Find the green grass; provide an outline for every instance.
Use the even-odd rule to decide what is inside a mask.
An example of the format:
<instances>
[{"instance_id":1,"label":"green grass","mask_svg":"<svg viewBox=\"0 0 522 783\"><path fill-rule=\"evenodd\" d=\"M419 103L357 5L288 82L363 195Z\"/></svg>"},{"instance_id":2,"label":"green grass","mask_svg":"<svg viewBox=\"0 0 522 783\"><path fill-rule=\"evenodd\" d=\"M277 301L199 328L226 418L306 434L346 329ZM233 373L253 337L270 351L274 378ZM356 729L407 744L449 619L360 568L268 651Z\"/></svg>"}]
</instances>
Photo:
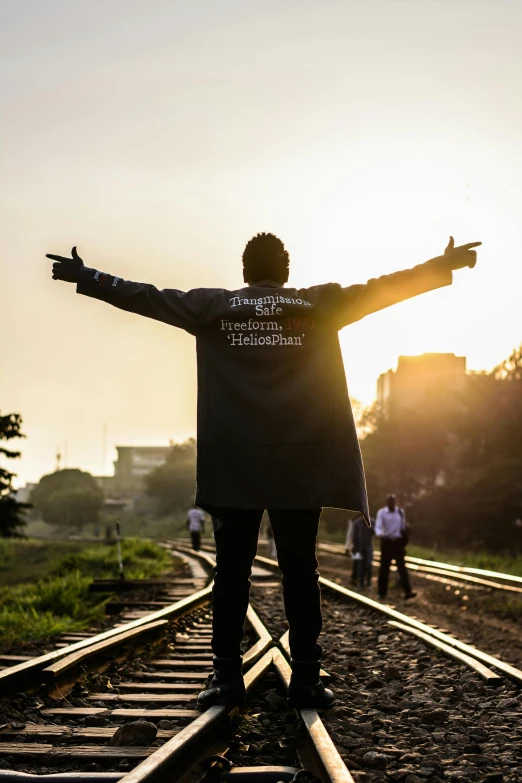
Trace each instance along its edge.
<instances>
[{"instance_id":1,"label":"green grass","mask_svg":"<svg viewBox=\"0 0 522 783\"><path fill-rule=\"evenodd\" d=\"M125 578L147 578L156 576L165 571L172 563L172 558L163 548L152 542L133 538L129 538L122 541L122 559ZM76 570L83 574L87 574L93 578L118 576L118 563L116 545L92 544L79 551L72 553L62 559L55 569L55 573L64 573Z\"/></svg>"},{"instance_id":2,"label":"green grass","mask_svg":"<svg viewBox=\"0 0 522 783\"><path fill-rule=\"evenodd\" d=\"M151 539L163 539L183 537L189 539L186 523L186 511L182 510L163 517L151 517L138 515L131 512L120 513L112 519L108 517L101 526L101 531L103 536L106 522L111 524L114 530L114 522L118 519L121 525L122 533L125 538L136 536ZM30 538L35 536L39 539L52 538L56 533L56 529L40 520L29 520L25 533ZM93 539L96 537L96 527L91 524L86 524L80 532L76 530L70 531L74 534ZM207 524L207 530L211 531L210 519Z\"/></svg>"},{"instance_id":3,"label":"green grass","mask_svg":"<svg viewBox=\"0 0 522 783\"><path fill-rule=\"evenodd\" d=\"M522 556L515 557L499 554L493 554L485 552L468 552L457 550L443 550L413 545L409 544L407 550L408 555L420 558L469 567L496 571L517 576L522 576Z\"/></svg>"},{"instance_id":4,"label":"green grass","mask_svg":"<svg viewBox=\"0 0 522 783\"><path fill-rule=\"evenodd\" d=\"M42 542L28 541L1 541L0 577L4 585L9 584L0 588L0 645L4 650L22 642L33 641L65 632L82 630L103 618L105 598L89 593L89 585L93 578L118 576L118 563L115 545L94 544L85 547L75 541L74 547L60 546L71 542L52 542L49 549L42 549ZM145 578L159 575L174 565L172 559L165 550L153 543L136 539L127 539L122 542L122 556L125 576L129 578ZM27 583L14 584L14 570L19 570L23 573L40 573L44 570L43 553L47 552L47 571L45 576ZM21 562L25 558L28 564Z\"/></svg>"},{"instance_id":5,"label":"green grass","mask_svg":"<svg viewBox=\"0 0 522 783\"><path fill-rule=\"evenodd\" d=\"M485 597L481 605L483 609L501 619L515 621L519 621L522 617L522 600L515 598L506 598L495 595Z\"/></svg>"},{"instance_id":6,"label":"green grass","mask_svg":"<svg viewBox=\"0 0 522 783\"><path fill-rule=\"evenodd\" d=\"M32 582L43 578L52 572L62 557L80 551L84 545L77 542L47 540L43 541L18 539L0 539L0 585L12 585L25 582Z\"/></svg>"}]
</instances>

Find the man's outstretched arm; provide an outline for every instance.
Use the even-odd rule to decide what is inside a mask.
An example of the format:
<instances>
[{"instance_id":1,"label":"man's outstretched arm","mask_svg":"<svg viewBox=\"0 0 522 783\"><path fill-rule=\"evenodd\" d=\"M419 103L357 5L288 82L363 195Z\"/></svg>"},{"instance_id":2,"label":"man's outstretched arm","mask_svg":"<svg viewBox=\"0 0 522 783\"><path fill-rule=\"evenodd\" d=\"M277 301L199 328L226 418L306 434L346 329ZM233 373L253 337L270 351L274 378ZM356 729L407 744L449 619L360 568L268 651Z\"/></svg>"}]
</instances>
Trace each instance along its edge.
<instances>
[{"instance_id":1,"label":"man's outstretched arm","mask_svg":"<svg viewBox=\"0 0 522 783\"><path fill-rule=\"evenodd\" d=\"M474 268L478 256L474 248L480 246L482 242L475 242L456 247L452 236L443 254L411 269L373 279L362 285L355 285L342 289L339 318L340 328L361 319L367 315L423 293L451 284L453 271L466 267Z\"/></svg>"},{"instance_id":2,"label":"man's outstretched arm","mask_svg":"<svg viewBox=\"0 0 522 783\"><path fill-rule=\"evenodd\" d=\"M132 312L182 328L192 333L201 319L202 311L207 303L202 289L186 293L175 289L160 290L152 285L123 280L122 278L101 272L85 266L75 247L72 247L72 258L51 254L46 257L53 260L52 278L76 284L76 292L107 302L121 309Z\"/></svg>"}]
</instances>

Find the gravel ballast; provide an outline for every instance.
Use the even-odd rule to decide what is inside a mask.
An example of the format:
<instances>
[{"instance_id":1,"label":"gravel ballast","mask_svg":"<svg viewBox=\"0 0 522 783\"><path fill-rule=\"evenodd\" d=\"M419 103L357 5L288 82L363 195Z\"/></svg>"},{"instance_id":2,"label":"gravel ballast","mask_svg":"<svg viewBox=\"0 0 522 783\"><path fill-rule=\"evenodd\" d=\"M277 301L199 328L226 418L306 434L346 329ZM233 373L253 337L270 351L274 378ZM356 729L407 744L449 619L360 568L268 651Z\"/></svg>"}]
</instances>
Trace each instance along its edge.
<instances>
[{"instance_id":1,"label":"gravel ballast","mask_svg":"<svg viewBox=\"0 0 522 783\"><path fill-rule=\"evenodd\" d=\"M336 706L320 714L355 780L360 782L403 781L410 783L447 781L508 782L522 781L522 697L520 688L508 680L495 687L487 686L475 672L443 655L420 641L389 626L385 616L323 593L324 629L320 641L324 649L323 664L332 677L331 685L336 695ZM255 587L252 592L253 606L276 639L287 629L280 589Z\"/></svg>"}]
</instances>

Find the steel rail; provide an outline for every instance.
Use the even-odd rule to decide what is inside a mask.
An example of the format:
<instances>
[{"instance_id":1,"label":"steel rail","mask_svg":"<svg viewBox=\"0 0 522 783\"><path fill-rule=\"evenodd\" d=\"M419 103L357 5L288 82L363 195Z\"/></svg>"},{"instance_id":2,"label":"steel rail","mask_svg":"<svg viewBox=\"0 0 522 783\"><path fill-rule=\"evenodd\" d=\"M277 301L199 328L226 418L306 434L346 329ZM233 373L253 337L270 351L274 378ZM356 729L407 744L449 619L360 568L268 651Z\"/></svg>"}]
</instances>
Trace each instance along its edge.
<instances>
[{"instance_id":1,"label":"steel rail","mask_svg":"<svg viewBox=\"0 0 522 783\"><path fill-rule=\"evenodd\" d=\"M259 637L258 641L243 655L243 666L254 663L273 643L273 639L251 605L249 604L247 612L247 619ZM196 556L202 559L213 569L216 565L215 559L205 552L197 551L191 549L187 546L176 543L176 549L184 553L188 553L192 556ZM168 548L168 541L165 543Z\"/></svg>"},{"instance_id":2,"label":"steel rail","mask_svg":"<svg viewBox=\"0 0 522 783\"><path fill-rule=\"evenodd\" d=\"M0 697L6 696L17 691L22 683L25 688L39 684L38 675L45 669L61 659L72 655L82 650L86 651L94 645L107 643L107 649L120 643L120 637L130 631L141 628L143 633L148 633L147 626L159 620L171 620L191 611L210 600L212 581L206 587L162 609L153 612L140 618L96 635L74 643L65 647L28 660L7 668L0 671ZM205 555L201 558L208 561L212 559Z\"/></svg>"},{"instance_id":3,"label":"steel rail","mask_svg":"<svg viewBox=\"0 0 522 783\"><path fill-rule=\"evenodd\" d=\"M410 562L435 566L445 568L452 571L456 571L460 573L469 574L476 574L501 579L522 585L522 577L486 569L481 569L472 567L450 564L418 558L411 556L407 556L406 560Z\"/></svg>"},{"instance_id":4,"label":"steel rail","mask_svg":"<svg viewBox=\"0 0 522 783\"><path fill-rule=\"evenodd\" d=\"M174 767L183 764L187 766L195 763L194 759L187 761L187 754L197 752L198 757L205 753L205 748L200 748L203 742L207 746L209 741L226 722L231 710L223 706L215 706L210 708L188 726L161 747L121 779L125 783L148 783L153 780L164 775ZM269 649L263 656L244 676L246 690L248 694L259 680L268 670L272 664L273 650Z\"/></svg>"},{"instance_id":5,"label":"steel rail","mask_svg":"<svg viewBox=\"0 0 522 783\"><path fill-rule=\"evenodd\" d=\"M522 671L511 665L455 638L390 607L335 583L323 577L319 577L319 583L325 588L350 600L386 615L399 622L408 625L421 631L481 662L503 672L507 677L522 684ZM268 558L258 555L255 559L266 566L274 568L278 566L277 562Z\"/></svg>"},{"instance_id":6,"label":"steel rail","mask_svg":"<svg viewBox=\"0 0 522 783\"><path fill-rule=\"evenodd\" d=\"M300 715L312 752L313 758L324 783L354 783L354 780L336 748L316 710L310 709L295 710ZM265 655L245 676L245 684L248 690L247 682L251 682L250 678L254 675L258 680L262 675L267 667L260 668L264 661L270 661L274 666L286 690L288 690L291 674L291 669L286 659L278 648L273 647ZM249 604L247 617L260 637L260 644L263 632L269 639L271 645L274 641ZM289 635L288 630L279 640L278 644L283 648L289 657ZM124 783L145 783L145 779L130 779L126 777ZM321 676L324 681L330 680L329 674L321 669ZM276 561L266 561L272 565L277 565ZM248 652L244 657L244 662L248 656ZM207 559L212 560L208 554ZM254 651L255 645L250 649ZM256 558L264 561L264 558ZM259 673L255 670L259 667Z\"/></svg>"},{"instance_id":7,"label":"steel rail","mask_svg":"<svg viewBox=\"0 0 522 783\"><path fill-rule=\"evenodd\" d=\"M354 783L354 780L336 748L316 710L310 709L298 709L297 711L301 718L316 762L322 774L322 780L332 783ZM273 660L276 670L286 689L288 690L291 674L291 669L286 659L279 650L273 649Z\"/></svg>"},{"instance_id":8,"label":"steel rail","mask_svg":"<svg viewBox=\"0 0 522 783\"><path fill-rule=\"evenodd\" d=\"M168 620L164 619L149 623L144 627L137 628L126 631L113 639L105 640L73 653L61 659L42 670L40 676L43 684L49 684L54 682L66 673L84 663L88 659L110 651L113 652L115 646L120 646L146 634L158 632L168 624Z\"/></svg>"},{"instance_id":9,"label":"steel rail","mask_svg":"<svg viewBox=\"0 0 522 783\"><path fill-rule=\"evenodd\" d=\"M231 711L224 707L213 707L196 719L129 773L86 773L76 772L48 775L20 774L6 770L0 777L2 783L22 780L26 783L37 783L41 781L56 783L107 783L136 776L145 778L161 776L161 771L175 765L177 770L178 762L200 748L203 741L206 748L226 722ZM129 626L136 626L135 622L120 627L118 636L93 644L84 649L78 650L56 662L50 667L40 672L40 676L51 679L115 644L135 637L140 633L147 633L164 628L168 621L164 618L150 623L144 626L121 631ZM249 692L272 664L272 649L266 651L273 643L273 639L251 606L249 606L247 618L259 639L245 652L244 661L251 666L244 676L246 688ZM202 596L208 601L212 583L204 589L168 607L168 616L172 618L175 609L181 607L183 614L198 607ZM194 552L194 555L212 566L214 561L209 555ZM163 610L149 615L141 621L167 613ZM223 738L218 744L223 747Z\"/></svg>"},{"instance_id":10,"label":"steel rail","mask_svg":"<svg viewBox=\"0 0 522 783\"><path fill-rule=\"evenodd\" d=\"M494 589L498 589L522 594L522 577L484 569L479 569L423 559L406 555L405 560L412 570L422 573L431 573L442 576L457 578L463 581ZM336 555L345 555L345 549L342 545L321 543L317 546L322 551ZM513 582L512 586L479 578L483 576ZM378 559L373 565L379 565Z\"/></svg>"},{"instance_id":11,"label":"steel rail","mask_svg":"<svg viewBox=\"0 0 522 783\"><path fill-rule=\"evenodd\" d=\"M124 779L127 783L156 779L174 766L184 763L190 764L191 760L186 757L196 753L199 758L227 723L231 714L238 711L218 706L208 709L175 736L142 762L129 773L84 773L80 772L60 773L49 775L39 775L0 770L0 782L5 783L37 783L41 781L48 783L110 783ZM251 690L272 664L273 649L269 649L248 671L244 677L247 693ZM272 638L253 609L249 607L248 618L263 644L272 644ZM245 658L252 662L260 655L259 641L245 653ZM166 621L155 624L164 626Z\"/></svg>"},{"instance_id":12,"label":"steel rail","mask_svg":"<svg viewBox=\"0 0 522 783\"><path fill-rule=\"evenodd\" d=\"M247 612L247 619L252 627L259 637L259 639L252 647L247 650L243 656L243 666L251 665L266 652L273 642L272 637L260 619L251 605L249 604Z\"/></svg>"},{"instance_id":13,"label":"steel rail","mask_svg":"<svg viewBox=\"0 0 522 783\"><path fill-rule=\"evenodd\" d=\"M19 772L15 770L0 770L0 783L42 783L43 780L46 783L117 783L124 776L124 772L119 772L91 773L87 772L71 773L56 773L40 775L41 774Z\"/></svg>"},{"instance_id":14,"label":"steel rail","mask_svg":"<svg viewBox=\"0 0 522 783\"><path fill-rule=\"evenodd\" d=\"M280 638L278 642L279 647L283 650L285 654L287 659L290 660L291 656L289 640L289 631L287 630ZM331 680L331 676L328 672L321 668L320 671L320 679L324 684L328 684Z\"/></svg>"},{"instance_id":15,"label":"steel rail","mask_svg":"<svg viewBox=\"0 0 522 783\"><path fill-rule=\"evenodd\" d=\"M441 644L460 651L466 656L479 661L484 665L488 665L502 672L510 679L522 684L522 670L515 667L471 645L465 643L451 636L390 607L380 603L368 597L337 584L323 577L319 577L319 583L325 587L338 593L356 602L361 603L381 613L386 614L394 620L412 627L425 634L438 640ZM258 555L254 560L272 568L278 568L277 561ZM439 648L444 652L443 647Z\"/></svg>"},{"instance_id":16,"label":"steel rail","mask_svg":"<svg viewBox=\"0 0 522 783\"><path fill-rule=\"evenodd\" d=\"M459 580L473 585L522 594L522 587L518 587L511 585L507 585L466 574L443 568L419 565L408 560L408 568L419 573L421 575L428 575L433 574L439 576L444 576Z\"/></svg>"},{"instance_id":17,"label":"steel rail","mask_svg":"<svg viewBox=\"0 0 522 783\"><path fill-rule=\"evenodd\" d=\"M502 677L489 669L479 661L453 647L418 629L408 625L393 620L389 620L388 624L402 631L406 632L419 638L438 650L473 669L489 684L494 684L502 681Z\"/></svg>"}]
</instances>

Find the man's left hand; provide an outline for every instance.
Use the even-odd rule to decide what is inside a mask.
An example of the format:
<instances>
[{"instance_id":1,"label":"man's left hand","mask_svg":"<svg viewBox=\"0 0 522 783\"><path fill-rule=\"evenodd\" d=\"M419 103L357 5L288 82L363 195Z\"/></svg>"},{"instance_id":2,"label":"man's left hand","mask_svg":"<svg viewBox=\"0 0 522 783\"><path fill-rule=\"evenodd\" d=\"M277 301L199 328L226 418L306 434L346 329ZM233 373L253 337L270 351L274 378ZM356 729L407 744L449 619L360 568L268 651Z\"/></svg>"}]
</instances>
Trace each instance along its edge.
<instances>
[{"instance_id":1,"label":"man's left hand","mask_svg":"<svg viewBox=\"0 0 522 783\"><path fill-rule=\"evenodd\" d=\"M482 242L474 242L455 247L454 242L454 238L450 236L449 242L444 252L444 260L451 269L455 270L467 267L473 268L476 264L477 258L477 252L473 248L480 246Z\"/></svg>"}]
</instances>

